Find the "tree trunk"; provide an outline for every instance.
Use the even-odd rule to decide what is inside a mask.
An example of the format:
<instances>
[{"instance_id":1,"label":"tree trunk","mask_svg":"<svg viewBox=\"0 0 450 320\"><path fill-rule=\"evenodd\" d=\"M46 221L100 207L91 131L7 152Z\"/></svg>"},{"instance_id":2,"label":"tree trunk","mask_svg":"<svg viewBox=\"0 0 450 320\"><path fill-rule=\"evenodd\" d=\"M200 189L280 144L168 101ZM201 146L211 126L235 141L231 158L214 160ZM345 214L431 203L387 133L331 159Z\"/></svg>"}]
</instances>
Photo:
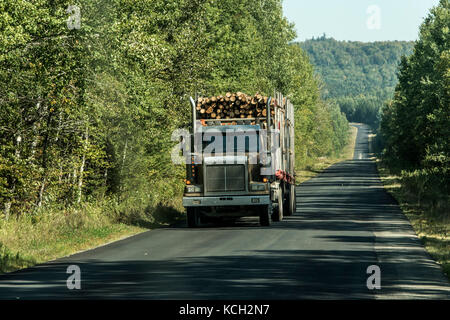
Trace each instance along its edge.
<instances>
[{"instance_id":1,"label":"tree trunk","mask_svg":"<svg viewBox=\"0 0 450 320\"><path fill-rule=\"evenodd\" d=\"M124 169L126 157L127 153L127 151L128 139L127 141L126 139L124 148L123 152L121 168L120 173L121 178L122 178L122 174Z\"/></svg>"},{"instance_id":2,"label":"tree trunk","mask_svg":"<svg viewBox=\"0 0 450 320\"><path fill-rule=\"evenodd\" d=\"M104 178L104 184L105 188L107 186L108 172L108 168L105 169Z\"/></svg>"},{"instance_id":3,"label":"tree trunk","mask_svg":"<svg viewBox=\"0 0 450 320\"><path fill-rule=\"evenodd\" d=\"M36 123L33 123L32 129L33 135L33 140L31 146L31 161L35 162L34 161L35 159L35 155L37 144L38 135L37 130ZM41 102L37 102L36 106L37 110L38 114L41 107Z\"/></svg>"},{"instance_id":4,"label":"tree trunk","mask_svg":"<svg viewBox=\"0 0 450 320\"><path fill-rule=\"evenodd\" d=\"M35 154L36 150L38 136L37 131L36 125L34 122L32 130L33 134L33 140L31 146L31 159L34 163L35 158Z\"/></svg>"},{"instance_id":5,"label":"tree trunk","mask_svg":"<svg viewBox=\"0 0 450 320\"><path fill-rule=\"evenodd\" d=\"M20 159L21 154L20 153L20 144L22 140L22 138L20 134L19 134L16 139L16 144L15 157L18 159ZM12 205L12 200L8 200L10 201L5 202L4 207L4 212L6 221L7 220L9 220L10 213L10 209ZM15 189L15 184L14 181L9 191L11 194L12 195L14 193Z\"/></svg>"},{"instance_id":6,"label":"tree trunk","mask_svg":"<svg viewBox=\"0 0 450 320\"><path fill-rule=\"evenodd\" d=\"M53 112L52 114L51 111L48 115L47 119L46 128L47 129L45 135L43 143L42 152L42 163L41 165L43 169L42 180L40 190L39 192L38 207L41 207L43 202L43 196L45 188L46 180L47 180L48 154L48 148L50 144L50 140L49 133L51 125Z\"/></svg>"},{"instance_id":7,"label":"tree trunk","mask_svg":"<svg viewBox=\"0 0 450 320\"><path fill-rule=\"evenodd\" d=\"M89 133L88 125L86 125L85 137L84 150L82 158L82 160L79 172L78 190L78 194L77 203L79 204L81 201L82 194L83 180L83 176L85 165L87 149L88 145Z\"/></svg>"},{"instance_id":8,"label":"tree trunk","mask_svg":"<svg viewBox=\"0 0 450 320\"><path fill-rule=\"evenodd\" d=\"M43 200L43 195L45 188L46 180L46 176L44 175L41 182L41 186L39 192L39 198L37 206L40 207L42 206Z\"/></svg>"},{"instance_id":9,"label":"tree trunk","mask_svg":"<svg viewBox=\"0 0 450 320\"><path fill-rule=\"evenodd\" d=\"M122 194L123 190L123 185L122 181L124 180L123 177L123 173L125 165L126 157L127 154L128 140L126 139L123 152L121 168L120 169L120 174L119 174L121 182L120 181L119 190L118 199L121 199Z\"/></svg>"},{"instance_id":10,"label":"tree trunk","mask_svg":"<svg viewBox=\"0 0 450 320\"><path fill-rule=\"evenodd\" d=\"M4 208L5 220L7 221L9 220L10 212L11 205L11 201L9 201L5 203Z\"/></svg>"}]
</instances>

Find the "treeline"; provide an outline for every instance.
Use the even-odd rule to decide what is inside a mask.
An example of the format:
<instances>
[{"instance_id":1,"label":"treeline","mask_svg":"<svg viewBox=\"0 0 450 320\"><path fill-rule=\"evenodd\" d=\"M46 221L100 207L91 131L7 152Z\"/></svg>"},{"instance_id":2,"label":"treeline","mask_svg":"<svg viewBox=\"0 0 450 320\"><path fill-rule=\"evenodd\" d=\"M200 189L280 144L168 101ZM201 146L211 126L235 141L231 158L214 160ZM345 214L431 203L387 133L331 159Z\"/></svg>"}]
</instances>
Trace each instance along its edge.
<instances>
[{"instance_id":1,"label":"treeline","mask_svg":"<svg viewBox=\"0 0 450 320\"><path fill-rule=\"evenodd\" d=\"M170 137L174 129L190 126L189 96L198 92L204 95L214 95L237 91L270 95L276 89L289 96L296 108L296 143L299 167L318 157L339 153L347 140L348 123L337 106L321 100L318 84L308 57L299 46L289 44L295 37L293 26L283 17L281 0L224 0L220 1L188 0L112 0L46 1L3 0L0 5L0 204L5 215L25 213L47 206L65 207L87 201L109 199L120 206L119 214L173 204L182 195L184 168L171 163L171 151L174 144Z\"/></svg>"},{"instance_id":2,"label":"treeline","mask_svg":"<svg viewBox=\"0 0 450 320\"><path fill-rule=\"evenodd\" d=\"M324 82L323 98L332 100L339 105L349 121L366 123L377 129L380 119L380 110L384 103L392 98L397 81L396 71L401 57L410 54L413 46L413 42L392 41L368 43L357 42L339 41L323 36L316 39L308 40L300 44L310 57L311 62Z\"/></svg>"},{"instance_id":3,"label":"treeline","mask_svg":"<svg viewBox=\"0 0 450 320\"><path fill-rule=\"evenodd\" d=\"M383 156L385 161L394 172L401 173L405 185L409 188L411 193L416 194L419 202L430 201L433 208L448 213L449 204L450 180L449 168L450 160L450 10L450 0L441 0L439 5L432 9L429 15L420 28L419 39L415 44L413 55L402 58L399 70L399 82L395 90L394 99L384 107L380 130L381 136L381 143L384 147Z\"/></svg>"}]
</instances>

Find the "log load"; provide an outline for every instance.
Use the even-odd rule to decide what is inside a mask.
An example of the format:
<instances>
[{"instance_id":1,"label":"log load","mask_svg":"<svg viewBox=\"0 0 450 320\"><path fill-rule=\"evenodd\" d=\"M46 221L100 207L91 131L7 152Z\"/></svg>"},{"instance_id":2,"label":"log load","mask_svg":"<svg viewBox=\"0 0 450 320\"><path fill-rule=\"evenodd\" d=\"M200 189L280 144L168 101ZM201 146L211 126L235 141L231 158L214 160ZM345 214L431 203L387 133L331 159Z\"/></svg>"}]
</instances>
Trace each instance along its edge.
<instances>
[{"instance_id":1,"label":"log load","mask_svg":"<svg viewBox=\"0 0 450 320\"><path fill-rule=\"evenodd\" d=\"M267 118L267 106L268 97L262 95L258 93L253 96L247 95L241 92L232 93L228 92L224 95L209 97L202 97L198 98L196 107L197 113L197 118L200 120L217 120L240 119L248 119ZM271 115L275 116L274 107L276 102L272 99L271 106Z\"/></svg>"}]
</instances>

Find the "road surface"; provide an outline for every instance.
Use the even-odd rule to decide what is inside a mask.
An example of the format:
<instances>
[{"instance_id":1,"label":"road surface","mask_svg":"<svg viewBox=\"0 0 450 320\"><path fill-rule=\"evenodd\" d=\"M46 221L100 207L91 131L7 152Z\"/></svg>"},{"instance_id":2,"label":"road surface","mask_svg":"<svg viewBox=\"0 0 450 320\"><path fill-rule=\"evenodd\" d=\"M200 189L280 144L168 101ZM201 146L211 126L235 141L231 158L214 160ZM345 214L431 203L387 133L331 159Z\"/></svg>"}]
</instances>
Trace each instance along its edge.
<instances>
[{"instance_id":1,"label":"road surface","mask_svg":"<svg viewBox=\"0 0 450 320\"><path fill-rule=\"evenodd\" d=\"M257 219L246 219L230 225L210 225L197 229L188 229L183 225L149 231L130 238L29 269L0 276L0 299L7 299L181 299L430 299L450 299L450 287L439 266L429 257L393 199L384 190L377 174L375 163L368 158L368 128L359 124L354 160L336 164L318 176L300 185L297 190L297 213L281 222L273 223L271 227L259 227ZM78 265L81 271L81 290L69 290L65 284L69 275L65 272L69 265ZM381 272L381 289L369 290L367 286L367 267L377 265Z\"/></svg>"}]
</instances>

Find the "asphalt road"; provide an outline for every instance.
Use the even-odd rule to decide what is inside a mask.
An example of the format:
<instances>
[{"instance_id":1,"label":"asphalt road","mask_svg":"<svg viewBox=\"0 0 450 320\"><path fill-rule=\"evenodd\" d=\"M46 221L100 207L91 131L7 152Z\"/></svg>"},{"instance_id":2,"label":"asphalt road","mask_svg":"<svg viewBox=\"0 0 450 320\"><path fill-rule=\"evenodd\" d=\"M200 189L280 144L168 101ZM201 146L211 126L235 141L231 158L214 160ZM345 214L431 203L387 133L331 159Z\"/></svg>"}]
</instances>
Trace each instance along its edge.
<instances>
[{"instance_id":1,"label":"asphalt road","mask_svg":"<svg viewBox=\"0 0 450 320\"><path fill-rule=\"evenodd\" d=\"M450 287L440 268L427 254L395 202L382 188L374 162L368 158L368 129L364 126L359 126L354 160L342 162L331 167L323 173L298 187L297 192L297 214L269 227L259 227L257 219L245 219L230 225L209 225L199 229L187 229L184 225L150 231L115 243L22 271L0 276L0 299L111 299L122 298L145 299L375 299L414 298L450 299ZM68 290L66 284L68 276L66 272L68 265L79 265L81 272L81 290ZM367 268L372 265L380 266L381 273L381 290L367 289Z\"/></svg>"}]
</instances>

